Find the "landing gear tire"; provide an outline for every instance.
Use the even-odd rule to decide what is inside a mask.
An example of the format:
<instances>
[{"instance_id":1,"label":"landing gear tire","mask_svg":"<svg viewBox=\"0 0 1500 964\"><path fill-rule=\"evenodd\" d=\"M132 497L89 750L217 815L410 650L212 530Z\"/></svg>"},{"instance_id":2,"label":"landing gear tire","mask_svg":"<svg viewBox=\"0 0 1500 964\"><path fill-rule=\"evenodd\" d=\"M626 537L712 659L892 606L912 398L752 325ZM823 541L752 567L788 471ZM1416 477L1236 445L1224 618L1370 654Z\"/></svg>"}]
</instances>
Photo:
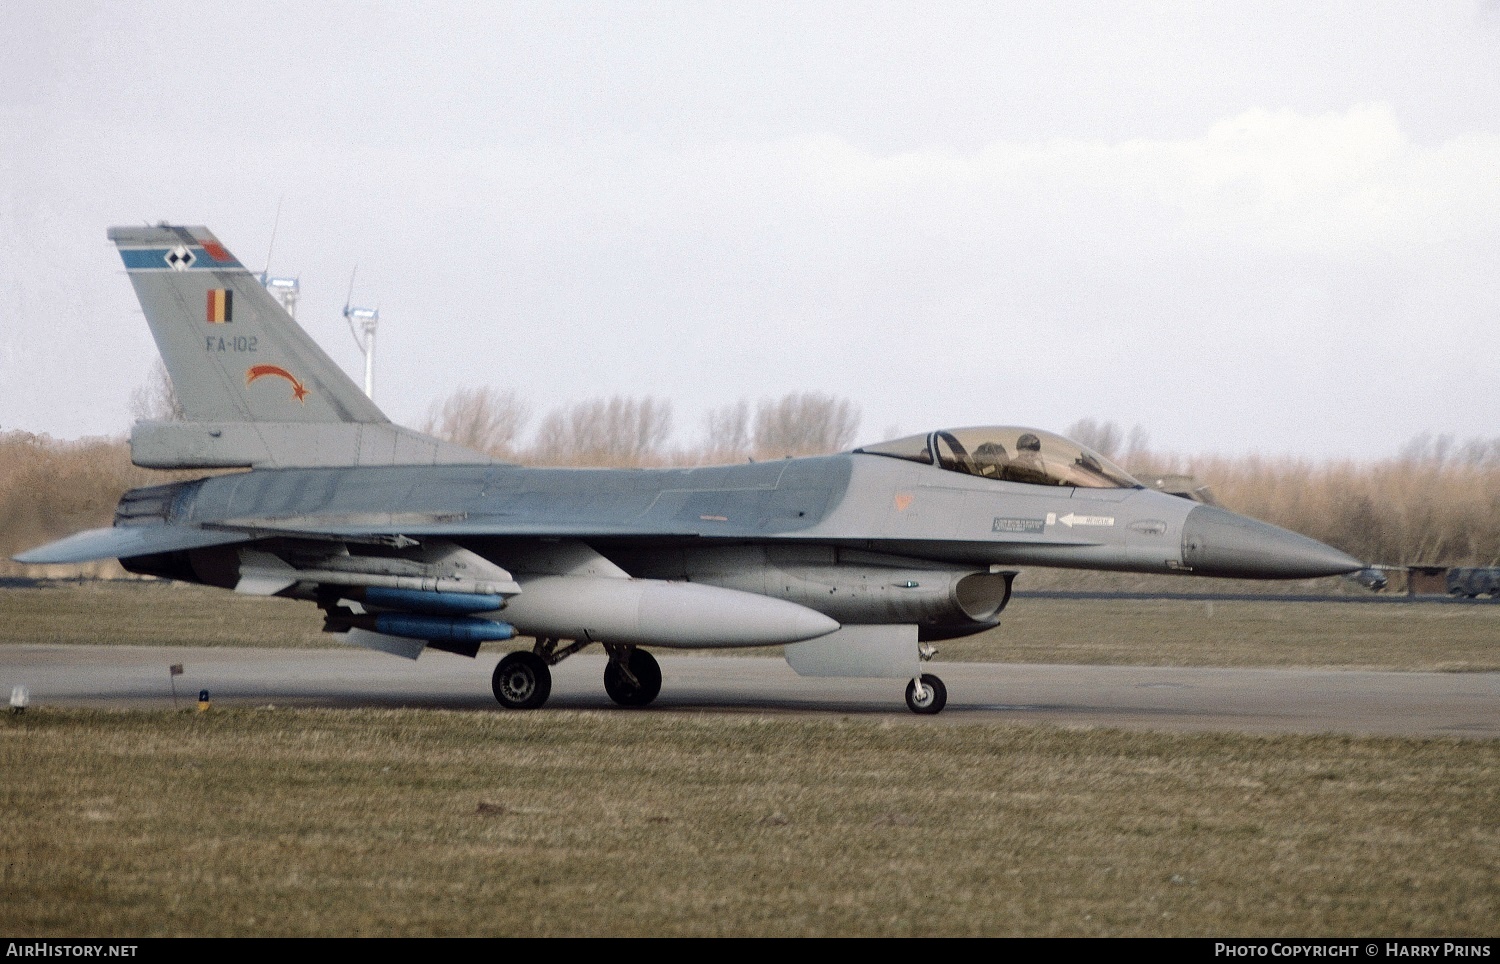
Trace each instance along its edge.
<instances>
[{"instance_id":1,"label":"landing gear tire","mask_svg":"<svg viewBox=\"0 0 1500 964\"><path fill-rule=\"evenodd\" d=\"M627 656L629 673L636 678L634 683L627 677L613 656L604 671L604 685L607 693L616 704L625 707L645 707L655 700L660 691L662 679L659 664L648 651L632 648Z\"/></svg>"},{"instance_id":2,"label":"landing gear tire","mask_svg":"<svg viewBox=\"0 0 1500 964\"><path fill-rule=\"evenodd\" d=\"M947 697L945 685L938 677L928 674L922 674L919 679L922 689L919 696L918 680L912 680L908 685L906 691L906 703L912 712L924 715L936 714L944 708Z\"/></svg>"},{"instance_id":3,"label":"landing gear tire","mask_svg":"<svg viewBox=\"0 0 1500 964\"><path fill-rule=\"evenodd\" d=\"M508 654L497 665L492 678L492 690L499 703L510 709L539 709L550 695L551 683L550 669L542 658L531 652L519 651Z\"/></svg>"}]
</instances>

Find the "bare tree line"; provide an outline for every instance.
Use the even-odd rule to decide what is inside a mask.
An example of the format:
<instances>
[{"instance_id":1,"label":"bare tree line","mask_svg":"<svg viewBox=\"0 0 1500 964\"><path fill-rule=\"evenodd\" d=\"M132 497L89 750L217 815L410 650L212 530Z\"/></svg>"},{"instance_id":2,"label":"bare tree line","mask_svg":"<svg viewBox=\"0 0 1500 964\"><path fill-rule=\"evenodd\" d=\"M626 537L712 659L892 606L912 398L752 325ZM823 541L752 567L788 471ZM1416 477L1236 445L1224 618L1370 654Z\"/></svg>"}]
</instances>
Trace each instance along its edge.
<instances>
[{"instance_id":1,"label":"bare tree line","mask_svg":"<svg viewBox=\"0 0 1500 964\"><path fill-rule=\"evenodd\" d=\"M550 410L541 418L528 444L522 436L532 413L529 405L514 391L466 387L430 407L420 430L509 461L535 465L632 467L662 465L717 464L832 453L851 447L860 422L859 409L848 401L818 392L790 393L778 399L764 399L753 405L745 399L708 412L698 444L685 448L670 448L673 424L671 402L655 397L632 398L619 396L582 401Z\"/></svg>"},{"instance_id":2,"label":"bare tree line","mask_svg":"<svg viewBox=\"0 0 1500 964\"><path fill-rule=\"evenodd\" d=\"M1432 465L1487 467L1500 466L1500 437L1460 440L1455 435L1424 432L1415 436L1403 445L1394 461L1400 463ZM1132 460L1161 460L1161 456L1152 454L1149 444L1149 436L1141 426L1134 426L1127 432L1114 422L1084 418L1073 423L1064 433L1067 437L1088 447L1114 461L1125 462ZM1153 466L1141 471L1179 471L1171 466ZM1180 464L1181 458L1172 457Z\"/></svg>"},{"instance_id":3,"label":"bare tree line","mask_svg":"<svg viewBox=\"0 0 1500 964\"><path fill-rule=\"evenodd\" d=\"M129 405L129 412L135 420L154 421L180 421L185 419L185 415L174 389L164 362L158 357L146 382L134 390Z\"/></svg>"},{"instance_id":4,"label":"bare tree line","mask_svg":"<svg viewBox=\"0 0 1500 964\"><path fill-rule=\"evenodd\" d=\"M515 391L468 386L430 405L419 430L504 460L533 465L627 467L679 464L714 464L822 454L845 450L853 443L860 420L859 408L848 401L818 392L789 393L778 399L761 399L754 407L745 399L709 412L700 442L685 449L669 449L673 426L671 401L649 396L640 398L616 396L588 400L549 410L540 420L528 444L523 435L533 414L532 406ZM164 365L159 358L145 384L135 390L129 408L137 420L172 421L185 417Z\"/></svg>"},{"instance_id":5,"label":"bare tree line","mask_svg":"<svg viewBox=\"0 0 1500 964\"><path fill-rule=\"evenodd\" d=\"M1126 433L1113 423L1084 419L1069 427L1067 435L1119 463L1143 481L1166 475L1188 476L1208 485L1222 505L1321 540L1377 565L1500 565L1500 438L1459 440L1450 435L1418 434L1395 457L1368 463L1349 459L1321 461L1253 455L1188 457L1152 451L1146 433L1138 426Z\"/></svg>"}]
</instances>

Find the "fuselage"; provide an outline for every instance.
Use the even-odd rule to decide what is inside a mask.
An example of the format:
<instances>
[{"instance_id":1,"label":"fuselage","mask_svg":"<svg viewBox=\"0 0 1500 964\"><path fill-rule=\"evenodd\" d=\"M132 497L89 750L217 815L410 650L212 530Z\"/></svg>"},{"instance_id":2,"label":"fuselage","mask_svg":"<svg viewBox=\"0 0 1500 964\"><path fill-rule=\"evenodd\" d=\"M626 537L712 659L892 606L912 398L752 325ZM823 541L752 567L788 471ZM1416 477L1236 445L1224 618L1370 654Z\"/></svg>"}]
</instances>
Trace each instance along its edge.
<instances>
[{"instance_id":1,"label":"fuselage","mask_svg":"<svg viewBox=\"0 0 1500 964\"><path fill-rule=\"evenodd\" d=\"M582 539L633 575L650 576L673 570L692 578L696 559L712 560L737 547L758 546L803 559L829 558L834 549L951 566L1043 566L1262 578L1304 578L1357 570L1359 561L1306 537L1219 509L1140 487L1098 488L1030 484L974 476L873 454L851 453L729 466L670 469L547 469L505 465L257 470L138 492L131 521L252 530L269 536L281 531L354 539L400 536L454 539L507 566L507 547L537 539Z\"/></svg>"}]
</instances>

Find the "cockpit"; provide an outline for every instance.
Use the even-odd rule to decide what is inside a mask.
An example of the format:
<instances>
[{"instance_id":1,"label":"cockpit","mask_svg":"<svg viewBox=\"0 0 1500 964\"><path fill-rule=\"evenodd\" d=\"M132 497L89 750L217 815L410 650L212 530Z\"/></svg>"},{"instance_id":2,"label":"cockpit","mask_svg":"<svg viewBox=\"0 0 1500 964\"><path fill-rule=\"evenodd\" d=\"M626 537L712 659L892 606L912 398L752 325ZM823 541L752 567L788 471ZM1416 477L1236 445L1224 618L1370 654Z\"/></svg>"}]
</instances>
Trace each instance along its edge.
<instances>
[{"instance_id":1,"label":"cockpit","mask_svg":"<svg viewBox=\"0 0 1500 964\"><path fill-rule=\"evenodd\" d=\"M1040 485L1091 488L1142 488L1142 484L1104 457L1082 445L1055 434L1023 427L992 426L942 430L854 449L856 453L879 455L932 465L948 471L1005 481Z\"/></svg>"}]
</instances>

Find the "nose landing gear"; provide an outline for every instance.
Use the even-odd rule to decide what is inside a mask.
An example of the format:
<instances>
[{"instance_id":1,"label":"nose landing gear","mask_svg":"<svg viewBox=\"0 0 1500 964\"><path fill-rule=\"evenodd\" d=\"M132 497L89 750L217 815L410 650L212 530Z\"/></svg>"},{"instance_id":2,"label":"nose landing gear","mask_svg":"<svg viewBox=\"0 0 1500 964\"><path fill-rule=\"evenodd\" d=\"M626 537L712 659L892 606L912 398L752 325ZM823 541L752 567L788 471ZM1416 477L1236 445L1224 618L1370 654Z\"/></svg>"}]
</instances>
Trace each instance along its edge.
<instances>
[{"instance_id":1,"label":"nose landing gear","mask_svg":"<svg viewBox=\"0 0 1500 964\"><path fill-rule=\"evenodd\" d=\"M946 704L947 697L945 684L937 677L930 674L922 674L917 678L913 679L906 688L906 702L909 709L916 714L931 715L940 712Z\"/></svg>"}]
</instances>

